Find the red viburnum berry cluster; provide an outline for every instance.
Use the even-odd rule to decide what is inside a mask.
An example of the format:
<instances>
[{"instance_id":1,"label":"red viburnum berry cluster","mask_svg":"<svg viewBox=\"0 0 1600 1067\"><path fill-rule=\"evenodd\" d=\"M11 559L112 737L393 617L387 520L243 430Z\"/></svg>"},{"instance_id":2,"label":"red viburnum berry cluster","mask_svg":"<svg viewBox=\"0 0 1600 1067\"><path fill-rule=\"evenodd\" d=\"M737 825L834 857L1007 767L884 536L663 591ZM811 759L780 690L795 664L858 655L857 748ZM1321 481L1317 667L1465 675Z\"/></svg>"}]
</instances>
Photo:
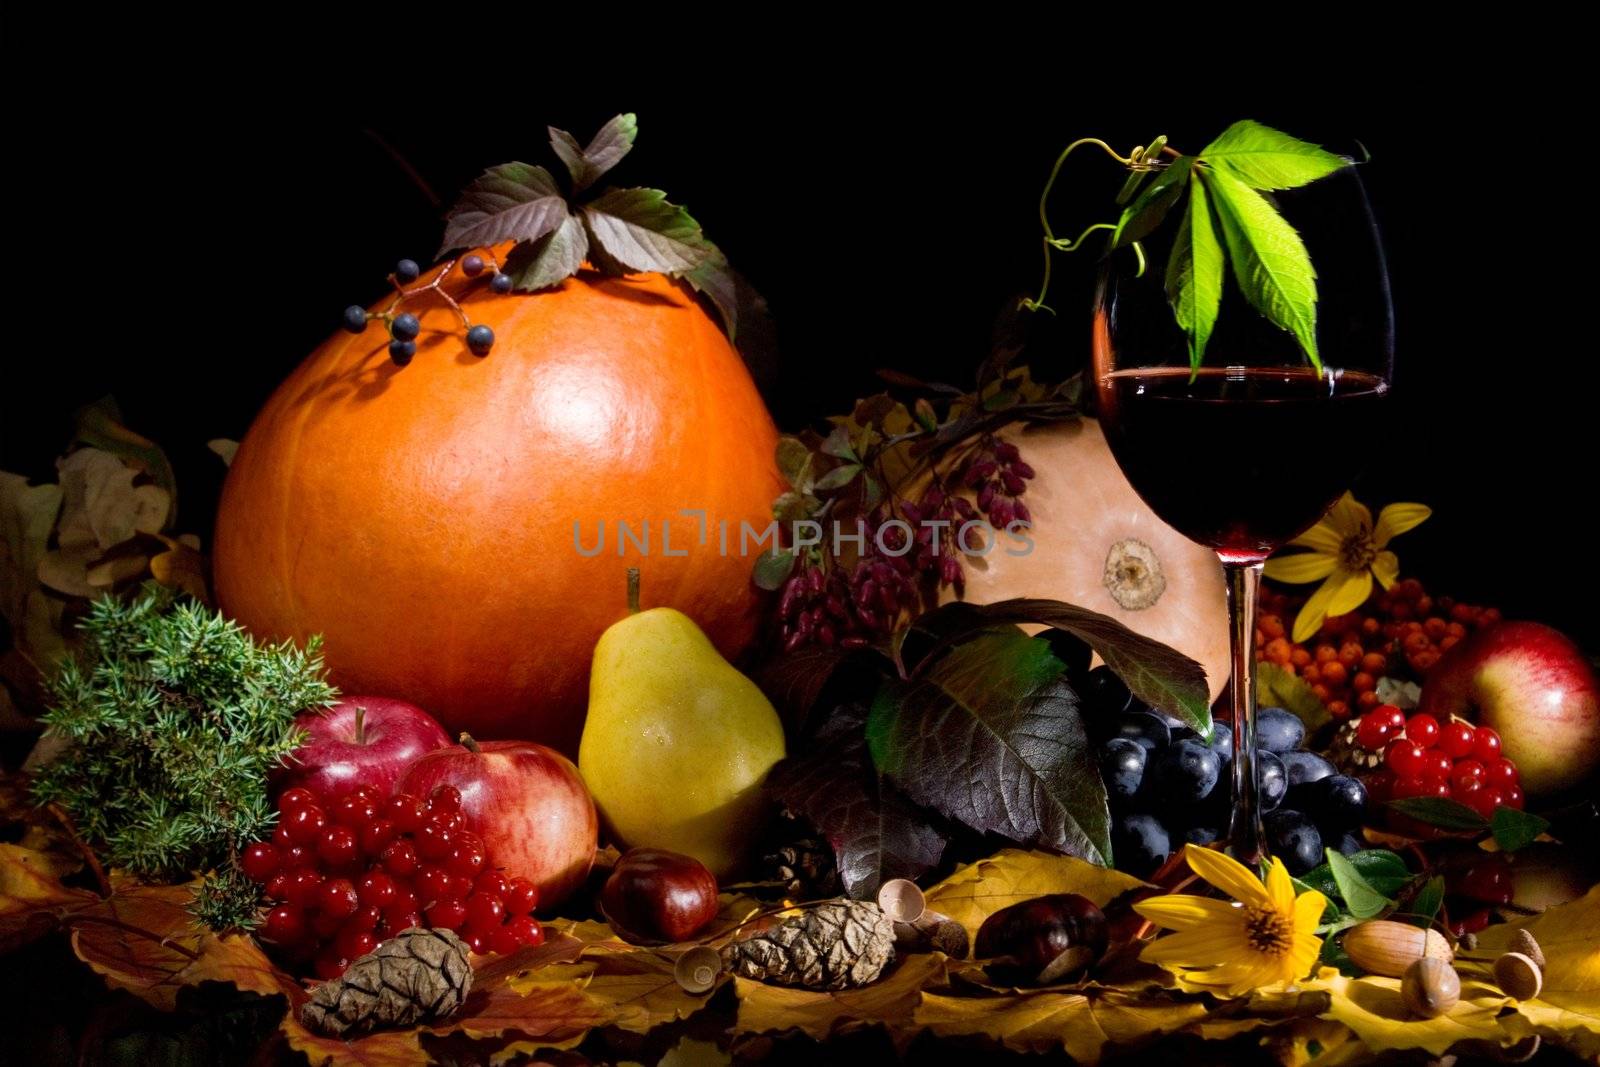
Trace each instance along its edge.
<instances>
[{"instance_id":1,"label":"red viburnum berry cluster","mask_svg":"<svg viewBox=\"0 0 1600 1067\"><path fill-rule=\"evenodd\" d=\"M847 569L831 556L801 563L782 588L778 610L780 637L787 652L809 645L863 647L894 632L903 609L915 609L919 600L918 579L924 575L960 594L964 591L963 545L976 550L978 542L962 533L963 527L983 515L994 529L1004 530L1014 522L1031 523L1031 514L1020 498L1035 473L1011 443L986 436L960 468L956 481L976 494L976 502L950 492L935 481L917 501L898 501L898 515L887 504L878 506L861 526L862 549L854 565Z\"/></svg>"},{"instance_id":2,"label":"red viburnum berry cluster","mask_svg":"<svg viewBox=\"0 0 1600 1067\"><path fill-rule=\"evenodd\" d=\"M468 826L456 787L441 784L426 801L403 793L386 799L366 786L326 804L314 791L299 787L286 790L279 799L279 821L271 841L248 845L240 859L245 874L262 885L271 904L259 932L262 938L294 965L309 965L321 979L338 978L354 960L376 948L379 942L413 926L457 931L474 953L507 952L544 942L544 931L531 914L539 899L534 883L490 869L484 843Z\"/></svg>"},{"instance_id":3,"label":"red viburnum berry cluster","mask_svg":"<svg viewBox=\"0 0 1600 1067\"><path fill-rule=\"evenodd\" d=\"M1357 727L1357 740L1365 749L1384 752L1384 767L1365 778L1370 798L1378 802L1409 797L1433 796L1457 800L1488 819L1500 805L1520 809L1525 801L1516 764L1501 755L1501 739L1494 729L1453 719L1442 724L1432 715L1421 713L1407 718L1400 708L1383 704L1362 716Z\"/></svg>"}]
</instances>

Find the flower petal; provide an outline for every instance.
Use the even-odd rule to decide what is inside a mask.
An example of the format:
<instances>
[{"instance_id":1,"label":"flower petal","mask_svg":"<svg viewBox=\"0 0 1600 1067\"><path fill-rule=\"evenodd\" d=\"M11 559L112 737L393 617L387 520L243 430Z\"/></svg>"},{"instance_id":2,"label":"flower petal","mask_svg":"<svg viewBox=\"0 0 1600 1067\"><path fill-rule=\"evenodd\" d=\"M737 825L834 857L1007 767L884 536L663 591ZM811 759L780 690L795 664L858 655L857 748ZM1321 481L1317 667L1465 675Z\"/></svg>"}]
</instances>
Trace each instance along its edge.
<instances>
[{"instance_id":1,"label":"flower petal","mask_svg":"<svg viewBox=\"0 0 1600 1067\"><path fill-rule=\"evenodd\" d=\"M1378 548L1384 548L1393 537L1414 528L1431 516L1431 508L1417 503L1392 503L1383 508L1374 531L1374 541Z\"/></svg>"},{"instance_id":2,"label":"flower petal","mask_svg":"<svg viewBox=\"0 0 1600 1067\"><path fill-rule=\"evenodd\" d=\"M1249 962L1232 963L1205 970L1186 972L1184 976L1190 983L1212 987L1217 995L1231 997L1244 996L1273 981L1278 967L1277 961L1267 957L1252 953L1253 959Z\"/></svg>"},{"instance_id":3,"label":"flower petal","mask_svg":"<svg viewBox=\"0 0 1600 1067\"><path fill-rule=\"evenodd\" d=\"M1220 852L1192 844L1185 844L1185 858L1188 866L1203 879L1243 903L1270 906L1271 901L1257 876L1236 860Z\"/></svg>"},{"instance_id":4,"label":"flower petal","mask_svg":"<svg viewBox=\"0 0 1600 1067\"><path fill-rule=\"evenodd\" d=\"M1235 924L1228 927L1221 926L1190 930L1165 936L1145 946L1139 955L1142 960L1158 964L1170 964L1183 967L1207 967L1220 963L1241 963L1247 958L1257 955L1248 945L1241 925Z\"/></svg>"},{"instance_id":5,"label":"flower petal","mask_svg":"<svg viewBox=\"0 0 1600 1067\"><path fill-rule=\"evenodd\" d=\"M1265 564L1264 573L1267 578L1290 583L1302 583L1316 581L1327 577L1337 565L1338 560L1335 555L1319 552L1305 552L1269 558Z\"/></svg>"},{"instance_id":6,"label":"flower petal","mask_svg":"<svg viewBox=\"0 0 1600 1067\"><path fill-rule=\"evenodd\" d=\"M1370 596L1374 579L1369 571L1363 571L1358 574L1354 574L1332 594L1326 606L1326 613L1330 616L1343 615L1360 607Z\"/></svg>"},{"instance_id":7,"label":"flower petal","mask_svg":"<svg viewBox=\"0 0 1600 1067\"><path fill-rule=\"evenodd\" d=\"M1366 506L1357 501L1348 490L1333 506L1323 521L1332 525L1347 537L1358 534L1370 534L1373 526L1371 512Z\"/></svg>"},{"instance_id":8,"label":"flower petal","mask_svg":"<svg viewBox=\"0 0 1600 1067\"><path fill-rule=\"evenodd\" d=\"M1315 890L1308 890L1295 898L1293 905L1293 922L1297 937L1302 933L1309 933L1317 929L1328 902L1323 894Z\"/></svg>"},{"instance_id":9,"label":"flower petal","mask_svg":"<svg viewBox=\"0 0 1600 1067\"><path fill-rule=\"evenodd\" d=\"M1315 634L1328 614L1328 605L1340 588L1355 577L1350 571L1340 568L1334 571L1308 599L1296 616L1291 640L1301 644Z\"/></svg>"},{"instance_id":10,"label":"flower petal","mask_svg":"<svg viewBox=\"0 0 1600 1067\"><path fill-rule=\"evenodd\" d=\"M1295 890L1287 869L1281 859L1273 856L1269 861L1265 882L1265 888L1273 908L1287 916L1292 915L1295 904Z\"/></svg>"},{"instance_id":11,"label":"flower petal","mask_svg":"<svg viewBox=\"0 0 1600 1067\"><path fill-rule=\"evenodd\" d=\"M1388 590L1399 579L1399 566L1396 554L1391 551L1382 551L1376 555L1371 565L1371 571L1383 588Z\"/></svg>"},{"instance_id":12,"label":"flower petal","mask_svg":"<svg viewBox=\"0 0 1600 1067\"><path fill-rule=\"evenodd\" d=\"M1180 931L1218 923L1242 921L1241 910L1228 903L1210 898L1188 895L1175 894L1150 898L1136 903L1132 906L1138 914L1166 928Z\"/></svg>"},{"instance_id":13,"label":"flower petal","mask_svg":"<svg viewBox=\"0 0 1600 1067\"><path fill-rule=\"evenodd\" d=\"M1323 940L1311 934L1296 934L1293 947L1284 959L1285 981L1296 981L1306 976L1316 965L1322 951Z\"/></svg>"},{"instance_id":14,"label":"flower petal","mask_svg":"<svg viewBox=\"0 0 1600 1067\"><path fill-rule=\"evenodd\" d=\"M1287 543L1292 546L1306 547L1315 551L1337 556L1344 542L1344 535L1324 520L1302 534Z\"/></svg>"}]
</instances>

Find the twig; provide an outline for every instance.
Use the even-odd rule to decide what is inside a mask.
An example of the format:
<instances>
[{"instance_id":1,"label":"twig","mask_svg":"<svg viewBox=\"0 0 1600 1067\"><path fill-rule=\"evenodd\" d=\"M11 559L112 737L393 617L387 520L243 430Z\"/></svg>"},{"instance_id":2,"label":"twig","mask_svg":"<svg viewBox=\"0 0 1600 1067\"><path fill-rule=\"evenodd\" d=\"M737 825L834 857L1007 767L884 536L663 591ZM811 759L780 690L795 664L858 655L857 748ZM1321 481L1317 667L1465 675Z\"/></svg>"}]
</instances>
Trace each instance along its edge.
<instances>
[{"instance_id":1,"label":"twig","mask_svg":"<svg viewBox=\"0 0 1600 1067\"><path fill-rule=\"evenodd\" d=\"M47 805L47 809L58 821L82 856L95 878L102 898L111 896L112 890L106 872L93 851L82 839L71 816L57 803L52 802Z\"/></svg>"},{"instance_id":2,"label":"twig","mask_svg":"<svg viewBox=\"0 0 1600 1067\"><path fill-rule=\"evenodd\" d=\"M75 915L67 920L66 925L71 926L83 923L98 924L114 928L152 940L191 961L200 960L200 954L154 932L114 918L91 915Z\"/></svg>"}]
</instances>

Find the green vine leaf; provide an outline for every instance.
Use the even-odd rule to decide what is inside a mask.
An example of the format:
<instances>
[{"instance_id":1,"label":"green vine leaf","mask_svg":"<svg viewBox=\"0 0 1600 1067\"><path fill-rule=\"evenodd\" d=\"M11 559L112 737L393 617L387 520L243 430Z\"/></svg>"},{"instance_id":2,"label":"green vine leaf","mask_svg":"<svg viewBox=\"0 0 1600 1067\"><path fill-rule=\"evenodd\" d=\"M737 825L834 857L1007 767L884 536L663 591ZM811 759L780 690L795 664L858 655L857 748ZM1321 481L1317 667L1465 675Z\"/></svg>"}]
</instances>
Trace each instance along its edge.
<instances>
[{"instance_id":1,"label":"green vine leaf","mask_svg":"<svg viewBox=\"0 0 1600 1067\"><path fill-rule=\"evenodd\" d=\"M1181 156L1163 170L1122 213L1113 235L1112 248L1119 248L1143 239L1156 229L1179 198L1188 184L1194 158L1189 156Z\"/></svg>"},{"instance_id":2,"label":"green vine leaf","mask_svg":"<svg viewBox=\"0 0 1600 1067\"><path fill-rule=\"evenodd\" d=\"M631 271L679 274L700 266L710 254L700 234L700 226L685 209L668 201L663 191L649 188L607 189L581 208L592 239L614 260Z\"/></svg>"},{"instance_id":3,"label":"green vine leaf","mask_svg":"<svg viewBox=\"0 0 1600 1067\"><path fill-rule=\"evenodd\" d=\"M1079 698L1062 677L1064 666L1045 641L1033 639L1014 627L994 627L952 650L913 681L888 680L879 691L868 717L867 736L874 764L912 800L983 833L996 833L1020 843L1061 851L1103 864L1110 861L1110 818L1106 794L1080 713Z\"/></svg>"},{"instance_id":4,"label":"green vine leaf","mask_svg":"<svg viewBox=\"0 0 1600 1067\"><path fill-rule=\"evenodd\" d=\"M1225 253L1216 235L1207 195L1201 181L1189 182L1191 191L1189 202L1171 251L1165 276L1166 292L1177 322L1189 337L1191 369L1199 367L1220 309Z\"/></svg>"},{"instance_id":5,"label":"green vine leaf","mask_svg":"<svg viewBox=\"0 0 1600 1067\"><path fill-rule=\"evenodd\" d=\"M1280 190L1304 185L1333 173L1348 164L1345 159L1322 148L1251 120L1241 120L1233 124L1201 151L1200 159L1214 169L1224 171L1256 190Z\"/></svg>"},{"instance_id":6,"label":"green vine leaf","mask_svg":"<svg viewBox=\"0 0 1600 1067\"><path fill-rule=\"evenodd\" d=\"M568 216L567 204L551 174L542 166L513 162L490 168L470 185L447 215L444 240L438 253L440 257L455 249L487 246L508 240L535 241L558 228Z\"/></svg>"},{"instance_id":7,"label":"green vine leaf","mask_svg":"<svg viewBox=\"0 0 1600 1067\"><path fill-rule=\"evenodd\" d=\"M583 191L620 162L632 148L637 135L637 116L631 112L613 117L600 129L587 147L580 148L576 139L568 132L552 126L548 127L551 146L566 167L571 177L573 195Z\"/></svg>"},{"instance_id":8,"label":"green vine leaf","mask_svg":"<svg viewBox=\"0 0 1600 1067\"><path fill-rule=\"evenodd\" d=\"M1245 298L1273 324L1295 336L1309 360L1320 374L1321 364L1316 338L1316 274L1302 239L1267 199L1242 181L1225 172L1213 169L1205 179L1214 194L1236 280Z\"/></svg>"},{"instance_id":9,"label":"green vine leaf","mask_svg":"<svg viewBox=\"0 0 1600 1067\"><path fill-rule=\"evenodd\" d=\"M721 315L730 340L736 340L741 305L759 299L734 270L722 250L699 233L696 240L690 241L704 252L704 257L698 265L682 273L681 277L694 289L709 299Z\"/></svg>"},{"instance_id":10,"label":"green vine leaf","mask_svg":"<svg viewBox=\"0 0 1600 1067\"><path fill-rule=\"evenodd\" d=\"M554 286L573 274L580 268L588 252L590 240L579 217L568 215L558 228L535 241L524 241L515 246L507 258L505 270L512 278L514 287L522 291L534 291Z\"/></svg>"},{"instance_id":11,"label":"green vine leaf","mask_svg":"<svg viewBox=\"0 0 1600 1067\"><path fill-rule=\"evenodd\" d=\"M1540 816L1507 806L1502 806L1495 809L1490 821L1491 833L1497 845L1505 852L1514 852L1532 843L1549 828L1549 822Z\"/></svg>"},{"instance_id":12,"label":"green vine leaf","mask_svg":"<svg viewBox=\"0 0 1600 1067\"><path fill-rule=\"evenodd\" d=\"M1338 851L1330 848L1325 850L1327 864L1349 914L1360 919L1372 918L1394 903L1371 885L1352 862Z\"/></svg>"},{"instance_id":13,"label":"green vine leaf","mask_svg":"<svg viewBox=\"0 0 1600 1067\"><path fill-rule=\"evenodd\" d=\"M795 553L789 549L776 549L763 552L759 555L753 569L752 578L758 588L768 591L775 591L782 587L792 572L796 561Z\"/></svg>"}]
</instances>

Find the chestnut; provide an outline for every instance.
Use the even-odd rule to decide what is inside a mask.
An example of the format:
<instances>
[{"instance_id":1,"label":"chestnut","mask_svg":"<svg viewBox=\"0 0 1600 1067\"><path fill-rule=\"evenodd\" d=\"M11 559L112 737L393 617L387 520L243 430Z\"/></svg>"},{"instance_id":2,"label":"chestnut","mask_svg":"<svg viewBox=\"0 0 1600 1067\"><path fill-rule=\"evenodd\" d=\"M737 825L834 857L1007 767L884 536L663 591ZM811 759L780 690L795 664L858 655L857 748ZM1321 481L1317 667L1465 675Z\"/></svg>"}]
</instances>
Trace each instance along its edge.
<instances>
[{"instance_id":1,"label":"chestnut","mask_svg":"<svg viewBox=\"0 0 1600 1067\"><path fill-rule=\"evenodd\" d=\"M1098 905L1078 894L1051 894L1009 906L989 916L979 928L975 945L975 957L989 960L998 969L1030 981L1046 984L1088 967L1102 957L1108 942L1107 922Z\"/></svg>"},{"instance_id":2,"label":"chestnut","mask_svg":"<svg viewBox=\"0 0 1600 1067\"><path fill-rule=\"evenodd\" d=\"M635 848L622 855L605 883L600 896L600 910L618 935L633 943L669 943L686 941L713 920L719 909L717 881L710 871L694 857L660 849Z\"/></svg>"}]
</instances>

